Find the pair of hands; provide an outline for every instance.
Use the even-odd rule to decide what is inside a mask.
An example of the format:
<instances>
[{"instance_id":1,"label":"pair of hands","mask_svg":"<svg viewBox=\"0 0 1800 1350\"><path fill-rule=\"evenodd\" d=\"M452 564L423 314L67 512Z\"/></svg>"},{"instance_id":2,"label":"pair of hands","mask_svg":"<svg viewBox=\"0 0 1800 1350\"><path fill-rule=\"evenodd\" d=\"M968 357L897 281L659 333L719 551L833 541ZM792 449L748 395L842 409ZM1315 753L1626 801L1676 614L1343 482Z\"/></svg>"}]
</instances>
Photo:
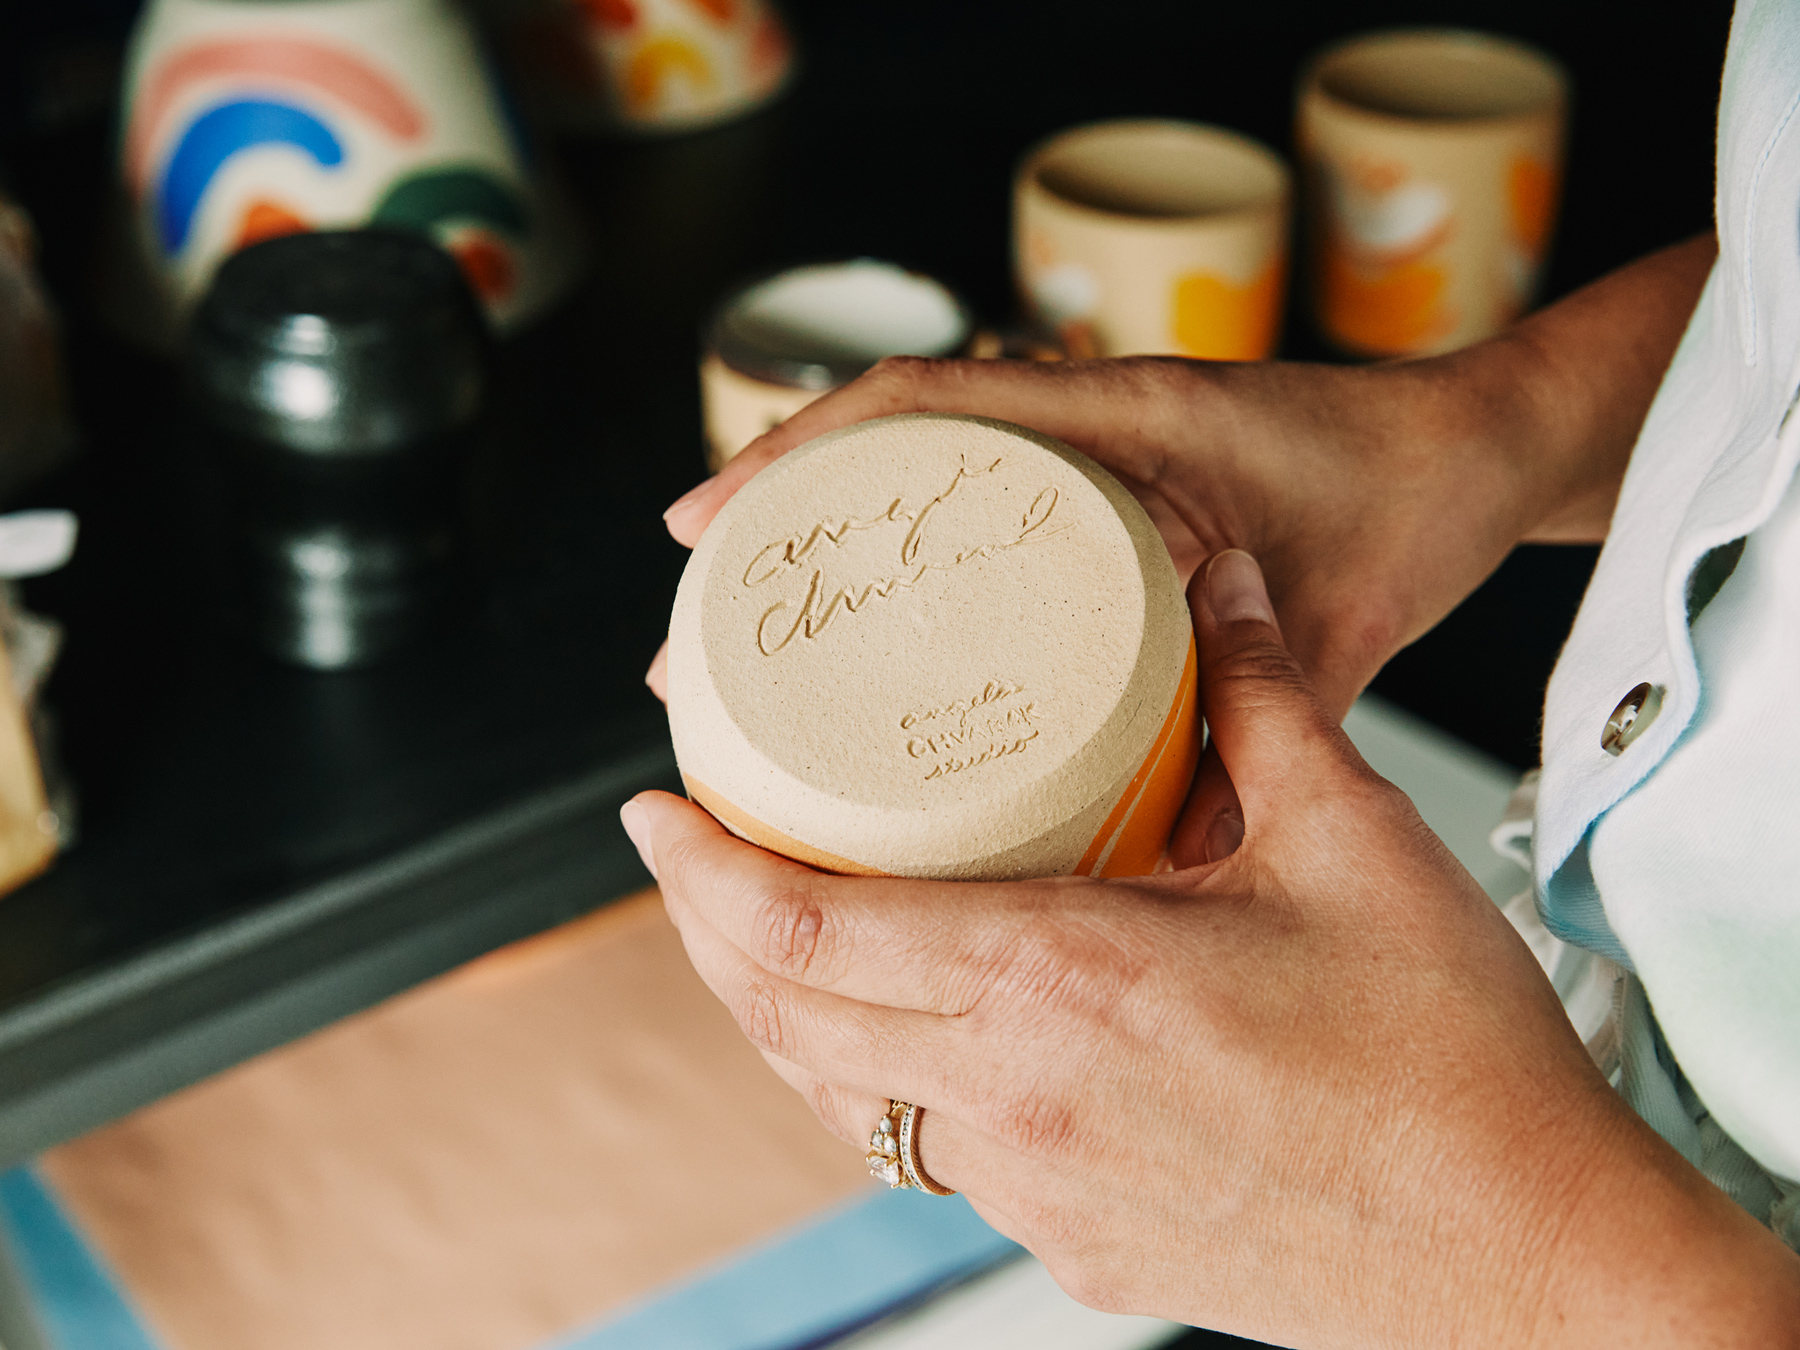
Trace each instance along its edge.
<instances>
[{"instance_id":1,"label":"pair of hands","mask_svg":"<svg viewBox=\"0 0 1800 1350\"><path fill-rule=\"evenodd\" d=\"M1592 1067L1529 951L1398 791L1372 774L1337 727L1351 700L1384 660L1450 609L1521 537L1590 535L1605 517L1635 422L1558 476L1528 458L1562 448L1543 434L1558 374L1552 321L1474 357L1374 370L1215 365L1148 359L1054 367L901 360L803 411L669 510L670 531L690 546L733 491L766 463L818 433L866 417L923 409L991 415L1054 434L1101 460L1146 504L1189 586L1210 744L1161 876L988 884L829 877L743 843L681 798L644 793L622 813L700 972L772 1064L847 1144L860 1148L891 1097L920 1103L925 1169L1038 1255L1077 1299L1299 1345L1577 1344L1603 1333L1650 1345L1769 1344L1757 1297L1792 1274L1737 1210L1625 1109ZM1610 396L1641 414L1669 343L1614 379ZM1575 344L1597 319L1592 297L1559 320ZM1571 437L1608 418L1591 406L1559 409ZM1508 405L1482 393L1512 382L1537 393ZM1693 257L1663 274L1698 289Z\"/></svg>"},{"instance_id":2,"label":"pair of hands","mask_svg":"<svg viewBox=\"0 0 1800 1350\"><path fill-rule=\"evenodd\" d=\"M1243 845L1220 860L1137 880L962 884L827 877L738 841L702 811L664 793L641 796L625 814L698 969L775 1068L847 1144L861 1147L890 1096L923 1104L922 1155L930 1176L965 1193L985 1219L1033 1250L1072 1295L1099 1308L1146 1312L1294 1344L1421 1343L1530 1344L1535 1311L1550 1297L1534 1232L1536 1188L1574 1185L1557 1141L1630 1131L1526 948L1399 793L1362 764L1284 646L1255 562L1235 550L1218 555L1192 582L1203 704L1214 746L1243 806ZM1496 1298L1480 1299L1437 1278L1443 1263L1484 1263Z\"/></svg>"}]
</instances>

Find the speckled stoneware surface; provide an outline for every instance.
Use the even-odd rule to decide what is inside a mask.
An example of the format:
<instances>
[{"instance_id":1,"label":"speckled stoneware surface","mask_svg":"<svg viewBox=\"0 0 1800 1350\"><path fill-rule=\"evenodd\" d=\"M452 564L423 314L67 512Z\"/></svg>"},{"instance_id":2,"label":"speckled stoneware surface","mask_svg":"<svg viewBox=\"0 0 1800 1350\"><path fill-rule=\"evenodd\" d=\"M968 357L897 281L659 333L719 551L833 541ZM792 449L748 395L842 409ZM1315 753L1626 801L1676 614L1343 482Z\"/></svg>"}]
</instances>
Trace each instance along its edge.
<instances>
[{"instance_id":1,"label":"speckled stoneware surface","mask_svg":"<svg viewBox=\"0 0 1800 1350\"><path fill-rule=\"evenodd\" d=\"M737 494L709 528L687 566L672 614L668 702L676 753L691 795L742 837L837 872L964 878L1148 872L1157 862L1192 775L1200 744L1190 621L1178 577L1157 531L1131 495L1095 462L1045 435L987 419L918 413L869 421L818 438L766 468Z\"/></svg>"}]
</instances>

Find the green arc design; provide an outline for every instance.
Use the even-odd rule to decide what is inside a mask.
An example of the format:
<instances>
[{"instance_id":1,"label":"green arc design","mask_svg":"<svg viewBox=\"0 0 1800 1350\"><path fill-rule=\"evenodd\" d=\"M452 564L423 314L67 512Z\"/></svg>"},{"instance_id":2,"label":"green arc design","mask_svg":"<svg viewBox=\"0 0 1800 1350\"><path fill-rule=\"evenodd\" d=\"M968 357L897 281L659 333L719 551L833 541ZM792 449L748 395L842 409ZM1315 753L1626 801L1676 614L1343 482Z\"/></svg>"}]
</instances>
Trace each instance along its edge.
<instances>
[{"instance_id":1,"label":"green arc design","mask_svg":"<svg viewBox=\"0 0 1800 1350\"><path fill-rule=\"evenodd\" d=\"M434 226L452 220L476 221L522 238L530 234L530 220L522 202L512 190L487 173L475 169L457 168L422 171L399 180L391 187L373 213L371 223L428 231Z\"/></svg>"}]
</instances>

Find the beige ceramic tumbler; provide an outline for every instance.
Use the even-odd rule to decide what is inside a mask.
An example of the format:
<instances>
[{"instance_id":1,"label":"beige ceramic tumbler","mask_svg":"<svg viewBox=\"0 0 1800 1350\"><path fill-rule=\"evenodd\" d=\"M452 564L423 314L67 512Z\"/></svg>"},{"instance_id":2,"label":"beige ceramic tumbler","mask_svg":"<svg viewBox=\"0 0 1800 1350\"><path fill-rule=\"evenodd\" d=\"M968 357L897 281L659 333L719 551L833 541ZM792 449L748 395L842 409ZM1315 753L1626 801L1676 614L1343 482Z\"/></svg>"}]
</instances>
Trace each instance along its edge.
<instances>
[{"instance_id":1,"label":"beige ceramic tumbler","mask_svg":"<svg viewBox=\"0 0 1800 1350\"><path fill-rule=\"evenodd\" d=\"M1567 86L1563 71L1545 55L1512 40L1455 30L1409 30L1363 36L1323 52L1307 69L1300 85L1297 133L1308 192L1313 249L1313 301L1318 324L1326 339L1351 354L1374 357L1441 353L1492 335L1523 311L1535 290L1555 216L1566 122Z\"/></svg>"},{"instance_id":2,"label":"beige ceramic tumbler","mask_svg":"<svg viewBox=\"0 0 1800 1350\"><path fill-rule=\"evenodd\" d=\"M1015 181L1015 263L1020 290L1035 318L1059 334L1073 356L1169 353L1216 359L1253 360L1270 356L1277 340L1286 272L1291 177L1280 157L1256 141L1221 128L1175 121L1115 121L1074 129L1052 138L1027 154Z\"/></svg>"},{"instance_id":3,"label":"beige ceramic tumbler","mask_svg":"<svg viewBox=\"0 0 1800 1350\"><path fill-rule=\"evenodd\" d=\"M714 473L751 442L827 392L854 379L886 356L949 356L965 353L975 333L968 305L939 281L887 262L865 259L798 266L732 292L718 307L707 326L700 376L708 465Z\"/></svg>"}]
</instances>

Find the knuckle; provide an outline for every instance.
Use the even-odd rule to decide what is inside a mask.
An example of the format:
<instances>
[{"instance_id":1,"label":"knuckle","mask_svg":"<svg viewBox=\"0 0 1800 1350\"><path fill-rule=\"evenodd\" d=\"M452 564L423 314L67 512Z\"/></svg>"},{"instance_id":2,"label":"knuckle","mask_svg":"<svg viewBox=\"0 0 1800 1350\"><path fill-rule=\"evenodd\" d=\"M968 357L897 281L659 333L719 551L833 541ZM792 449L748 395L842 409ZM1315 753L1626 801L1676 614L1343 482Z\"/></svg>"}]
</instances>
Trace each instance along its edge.
<instances>
[{"instance_id":1,"label":"knuckle","mask_svg":"<svg viewBox=\"0 0 1800 1350\"><path fill-rule=\"evenodd\" d=\"M823 1080L814 1078L808 1085L803 1095L812 1112L830 1132L846 1142L856 1142L860 1137L854 1123L847 1118L846 1103L842 1092Z\"/></svg>"},{"instance_id":2,"label":"knuckle","mask_svg":"<svg viewBox=\"0 0 1800 1350\"><path fill-rule=\"evenodd\" d=\"M986 1130L994 1138L1021 1154L1042 1159L1053 1158L1066 1153L1072 1148L1077 1132L1077 1115L1072 1105L1057 1095L1039 1087L1001 1096L990 1109Z\"/></svg>"},{"instance_id":3,"label":"knuckle","mask_svg":"<svg viewBox=\"0 0 1800 1350\"><path fill-rule=\"evenodd\" d=\"M910 355L896 355L883 358L870 370L865 378L879 384L910 388L926 381L941 363L940 359Z\"/></svg>"},{"instance_id":4,"label":"knuckle","mask_svg":"<svg viewBox=\"0 0 1800 1350\"><path fill-rule=\"evenodd\" d=\"M1040 921L1019 934L989 984L1003 984L1017 1006L1056 1011L1093 1022L1108 1023L1146 967L1141 953L1135 954L1102 924Z\"/></svg>"},{"instance_id":5,"label":"knuckle","mask_svg":"<svg viewBox=\"0 0 1800 1350\"><path fill-rule=\"evenodd\" d=\"M1379 775L1370 767L1362 765L1351 790L1361 799L1365 807L1382 815L1404 821L1417 817L1416 807L1411 798L1399 787Z\"/></svg>"},{"instance_id":6,"label":"knuckle","mask_svg":"<svg viewBox=\"0 0 1800 1350\"><path fill-rule=\"evenodd\" d=\"M1307 689L1305 678L1299 666L1285 648L1272 641L1257 641L1220 655L1214 666L1214 679L1224 686L1249 697L1291 697L1295 691Z\"/></svg>"},{"instance_id":7,"label":"knuckle","mask_svg":"<svg viewBox=\"0 0 1800 1350\"><path fill-rule=\"evenodd\" d=\"M799 980L818 973L814 966L825 966L837 942L837 927L830 922L813 878L809 876L763 896L758 907L756 923L756 946L765 966L776 973Z\"/></svg>"},{"instance_id":8,"label":"knuckle","mask_svg":"<svg viewBox=\"0 0 1800 1350\"><path fill-rule=\"evenodd\" d=\"M787 1059L787 1023L781 995L774 985L763 981L752 981L744 986L733 1001L732 1010L734 1017L747 1039L759 1049Z\"/></svg>"},{"instance_id":9,"label":"knuckle","mask_svg":"<svg viewBox=\"0 0 1800 1350\"><path fill-rule=\"evenodd\" d=\"M684 832L663 844L659 870L660 883L665 887L688 885L705 864L695 836Z\"/></svg>"}]
</instances>

